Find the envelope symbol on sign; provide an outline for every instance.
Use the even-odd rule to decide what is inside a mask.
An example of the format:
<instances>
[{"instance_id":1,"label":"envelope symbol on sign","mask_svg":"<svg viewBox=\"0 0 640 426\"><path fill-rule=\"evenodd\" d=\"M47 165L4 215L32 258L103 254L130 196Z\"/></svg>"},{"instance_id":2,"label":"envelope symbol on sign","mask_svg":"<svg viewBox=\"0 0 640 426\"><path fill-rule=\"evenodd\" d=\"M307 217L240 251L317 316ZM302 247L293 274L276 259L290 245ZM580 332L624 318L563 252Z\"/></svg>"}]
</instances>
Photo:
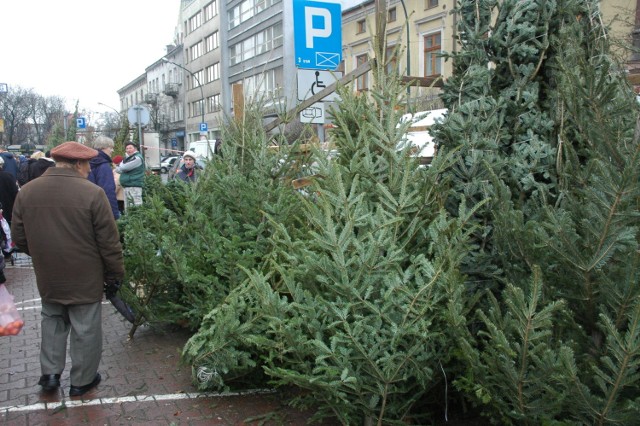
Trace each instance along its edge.
<instances>
[{"instance_id":1,"label":"envelope symbol on sign","mask_svg":"<svg viewBox=\"0 0 640 426\"><path fill-rule=\"evenodd\" d=\"M334 69L338 67L340 60L340 54L331 52L316 52L316 66Z\"/></svg>"}]
</instances>

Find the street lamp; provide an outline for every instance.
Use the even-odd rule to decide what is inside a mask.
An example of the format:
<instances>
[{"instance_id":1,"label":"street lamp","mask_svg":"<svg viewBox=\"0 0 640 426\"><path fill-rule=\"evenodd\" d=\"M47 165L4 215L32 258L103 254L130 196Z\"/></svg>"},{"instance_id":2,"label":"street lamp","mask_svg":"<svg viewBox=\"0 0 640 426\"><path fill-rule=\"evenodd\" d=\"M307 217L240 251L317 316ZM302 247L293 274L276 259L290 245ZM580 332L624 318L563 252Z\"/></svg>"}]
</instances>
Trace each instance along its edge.
<instances>
[{"instance_id":1,"label":"street lamp","mask_svg":"<svg viewBox=\"0 0 640 426\"><path fill-rule=\"evenodd\" d=\"M101 102L98 102L97 104L108 108L114 111L117 115L120 128L122 127L122 123L123 119L122 116L122 112L119 111L115 108L109 105L105 104ZM120 132L120 129L118 129L118 132ZM116 135L118 134L117 132Z\"/></svg>"},{"instance_id":2,"label":"street lamp","mask_svg":"<svg viewBox=\"0 0 640 426\"><path fill-rule=\"evenodd\" d=\"M407 11L404 0L401 0L401 4L403 8L404 13L406 22L407 42L407 75L411 75L410 72L410 41L409 36L410 38L409 18L407 12Z\"/></svg>"},{"instance_id":3,"label":"street lamp","mask_svg":"<svg viewBox=\"0 0 640 426\"><path fill-rule=\"evenodd\" d=\"M404 0L400 0L404 12L407 37L407 76L410 76L410 48L411 50L410 43L410 37L409 18L407 12L406 6ZM407 93L410 93L410 86L407 86Z\"/></svg>"},{"instance_id":4,"label":"street lamp","mask_svg":"<svg viewBox=\"0 0 640 426\"><path fill-rule=\"evenodd\" d=\"M119 117L121 114L121 112L120 112L113 107L110 106L101 102L98 102L98 105L101 105L111 109L117 113Z\"/></svg>"},{"instance_id":5,"label":"street lamp","mask_svg":"<svg viewBox=\"0 0 640 426\"><path fill-rule=\"evenodd\" d=\"M205 123L205 100L202 86L200 82L198 77L192 72L183 66L179 64L169 60L164 56L161 60L164 62L172 64L188 72L197 83L200 89L201 95L201 123Z\"/></svg>"}]
</instances>

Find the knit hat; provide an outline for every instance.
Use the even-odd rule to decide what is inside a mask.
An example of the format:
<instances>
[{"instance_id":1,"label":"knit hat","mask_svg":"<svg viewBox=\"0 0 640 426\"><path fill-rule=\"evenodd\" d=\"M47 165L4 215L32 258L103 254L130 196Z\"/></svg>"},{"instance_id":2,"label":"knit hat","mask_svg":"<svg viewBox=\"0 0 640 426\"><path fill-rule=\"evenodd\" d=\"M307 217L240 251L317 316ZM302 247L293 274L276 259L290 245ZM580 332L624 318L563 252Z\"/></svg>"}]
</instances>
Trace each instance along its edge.
<instances>
[{"instance_id":1,"label":"knit hat","mask_svg":"<svg viewBox=\"0 0 640 426\"><path fill-rule=\"evenodd\" d=\"M114 164L118 165L123 161L123 157L121 155L117 155L113 157L112 160Z\"/></svg>"},{"instance_id":2,"label":"knit hat","mask_svg":"<svg viewBox=\"0 0 640 426\"><path fill-rule=\"evenodd\" d=\"M187 151L183 154L182 158L189 157L193 159L193 160L197 160L197 158L195 152L191 151Z\"/></svg>"},{"instance_id":3,"label":"knit hat","mask_svg":"<svg viewBox=\"0 0 640 426\"><path fill-rule=\"evenodd\" d=\"M88 147L77 142L69 141L70 142L65 142L51 150L51 154L55 161L64 160L89 160L98 155L98 152L94 149Z\"/></svg>"}]
</instances>

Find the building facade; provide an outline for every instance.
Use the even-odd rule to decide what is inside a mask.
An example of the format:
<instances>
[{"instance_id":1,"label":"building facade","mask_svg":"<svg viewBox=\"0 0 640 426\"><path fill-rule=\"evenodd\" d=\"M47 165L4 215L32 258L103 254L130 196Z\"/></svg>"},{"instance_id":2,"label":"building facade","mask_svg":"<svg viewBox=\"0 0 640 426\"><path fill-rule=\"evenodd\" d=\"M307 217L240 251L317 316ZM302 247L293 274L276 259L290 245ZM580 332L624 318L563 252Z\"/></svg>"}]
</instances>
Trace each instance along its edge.
<instances>
[{"instance_id":1,"label":"building facade","mask_svg":"<svg viewBox=\"0 0 640 426\"><path fill-rule=\"evenodd\" d=\"M182 151L190 142L203 138L211 140L221 137L220 130L225 121L241 113L239 102L258 100L264 103L265 120L275 119L277 113L289 110L299 103L297 93L297 69L295 65L293 10L293 0L182 0L174 40L176 47L149 67L145 73L118 91L121 99L121 108L125 110L135 104L163 105L163 117L170 123L169 140L179 141L172 147ZM402 75L430 81L439 77L446 79L452 73L452 64L439 56L444 52L455 52L457 47L455 0L392 0L377 3L373 0L366 0L342 11L342 62L337 70L347 74L374 56L373 41L376 30L376 7L386 8L380 15L385 17L385 61ZM640 0L601 0L600 5L605 22L612 25L611 35L638 47L627 59L629 73L640 75ZM423 86L411 88L411 97L425 103L419 109L438 108L439 88ZM357 78L353 88L357 91L366 91L371 85L371 76L370 72Z\"/></svg>"}]
</instances>

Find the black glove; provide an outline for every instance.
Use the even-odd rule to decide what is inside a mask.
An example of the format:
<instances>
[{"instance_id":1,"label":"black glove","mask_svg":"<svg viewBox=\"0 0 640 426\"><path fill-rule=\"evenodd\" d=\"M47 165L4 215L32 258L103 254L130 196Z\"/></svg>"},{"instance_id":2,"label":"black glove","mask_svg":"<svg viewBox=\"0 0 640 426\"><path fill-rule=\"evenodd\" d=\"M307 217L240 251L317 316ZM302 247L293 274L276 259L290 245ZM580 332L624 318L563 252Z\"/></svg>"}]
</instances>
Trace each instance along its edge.
<instances>
[{"instance_id":1,"label":"black glove","mask_svg":"<svg viewBox=\"0 0 640 426\"><path fill-rule=\"evenodd\" d=\"M121 285L121 281L114 279L106 279L104 285L104 291L107 298L108 299L116 295Z\"/></svg>"}]
</instances>

